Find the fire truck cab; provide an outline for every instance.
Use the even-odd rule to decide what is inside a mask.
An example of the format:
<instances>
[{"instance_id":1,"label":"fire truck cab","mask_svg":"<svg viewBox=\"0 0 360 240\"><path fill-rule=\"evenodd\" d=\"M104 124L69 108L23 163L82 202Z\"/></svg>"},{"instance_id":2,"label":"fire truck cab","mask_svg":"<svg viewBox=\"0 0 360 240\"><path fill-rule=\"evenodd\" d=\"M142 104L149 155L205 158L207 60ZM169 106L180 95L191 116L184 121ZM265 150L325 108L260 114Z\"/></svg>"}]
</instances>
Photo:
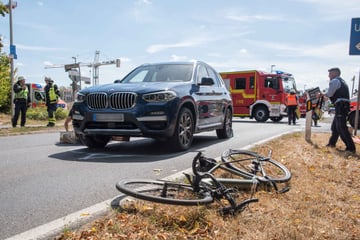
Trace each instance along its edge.
<instances>
[{"instance_id":1,"label":"fire truck cab","mask_svg":"<svg viewBox=\"0 0 360 240\"><path fill-rule=\"evenodd\" d=\"M270 73L254 70L247 71L225 72L220 73L226 85L231 93L234 109L233 116L255 118L256 121L261 122L265 122L270 118L272 121L277 122L281 120L283 116L287 116L285 101L286 94L287 96L292 88L296 91L296 85L294 77L290 74L281 72L274 73Z\"/></svg>"}]
</instances>

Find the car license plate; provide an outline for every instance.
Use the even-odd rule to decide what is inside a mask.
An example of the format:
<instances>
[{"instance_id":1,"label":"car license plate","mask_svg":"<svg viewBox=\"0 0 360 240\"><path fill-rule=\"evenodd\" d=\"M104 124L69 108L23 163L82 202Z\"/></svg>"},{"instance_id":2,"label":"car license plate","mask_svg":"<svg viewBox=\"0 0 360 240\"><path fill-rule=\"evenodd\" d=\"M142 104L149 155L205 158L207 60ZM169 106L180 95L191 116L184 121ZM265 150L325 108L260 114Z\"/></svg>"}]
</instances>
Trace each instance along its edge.
<instances>
[{"instance_id":1,"label":"car license plate","mask_svg":"<svg viewBox=\"0 0 360 240\"><path fill-rule=\"evenodd\" d=\"M98 114L94 114L93 117L93 121L98 122L124 122L124 114L122 113L118 113L104 114L100 113Z\"/></svg>"}]
</instances>

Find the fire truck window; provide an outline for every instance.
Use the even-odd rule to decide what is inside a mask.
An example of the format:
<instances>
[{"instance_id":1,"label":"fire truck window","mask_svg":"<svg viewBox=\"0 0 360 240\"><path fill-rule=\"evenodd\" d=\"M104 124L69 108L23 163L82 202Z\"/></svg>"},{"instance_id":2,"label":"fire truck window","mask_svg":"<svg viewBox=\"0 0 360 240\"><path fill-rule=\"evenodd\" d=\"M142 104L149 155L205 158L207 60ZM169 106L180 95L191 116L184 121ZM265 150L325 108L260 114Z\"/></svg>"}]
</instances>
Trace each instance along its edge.
<instances>
[{"instance_id":1,"label":"fire truck window","mask_svg":"<svg viewBox=\"0 0 360 240\"><path fill-rule=\"evenodd\" d=\"M250 89L254 89L255 87L254 86L254 81L255 83L254 78L252 75L250 78Z\"/></svg>"},{"instance_id":2,"label":"fire truck window","mask_svg":"<svg viewBox=\"0 0 360 240\"><path fill-rule=\"evenodd\" d=\"M276 78L269 78L271 77L265 79L265 88L270 88L277 89L278 87L278 82Z\"/></svg>"},{"instance_id":3,"label":"fire truck window","mask_svg":"<svg viewBox=\"0 0 360 240\"><path fill-rule=\"evenodd\" d=\"M246 78L236 78L235 81L235 89L246 89Z\"/></svg>"}]
</instances>

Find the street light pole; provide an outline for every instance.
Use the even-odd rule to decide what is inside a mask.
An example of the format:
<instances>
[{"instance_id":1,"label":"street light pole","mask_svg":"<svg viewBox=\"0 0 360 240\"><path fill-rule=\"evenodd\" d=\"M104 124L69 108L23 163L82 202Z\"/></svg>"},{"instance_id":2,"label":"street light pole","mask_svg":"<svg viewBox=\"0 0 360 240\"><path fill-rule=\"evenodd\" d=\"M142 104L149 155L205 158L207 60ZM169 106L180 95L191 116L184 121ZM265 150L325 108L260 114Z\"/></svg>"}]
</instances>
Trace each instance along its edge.
<instances>
[{"instance_id":1,"label":"street light pole","mask_svg":"<svg viewBox=\"0 0 360 240\"><path fill-rule=\"evenodd\" d=\"M271 73L273 73L273 68L277 65L271 65Z\"/></svg>"},{"instance_id":2,"label":"street light pole","mask_svg":"<svg viewBox=\"0 0 360 240\"><path fill-rule=\"evenodd\" d=\"M14 93L12 89L12 87L14 84L14 57L11 53L10 56L10 66L11 64L10 71L11 91L11 115L13 118L14 110L14 103L13 105L14 99ZM13 37L12 20L12 8L13 8L12 4L12 0L9 0L9 15L10 33L10 47L14 46L13 45Z\"/></svg>"}]
</instances>

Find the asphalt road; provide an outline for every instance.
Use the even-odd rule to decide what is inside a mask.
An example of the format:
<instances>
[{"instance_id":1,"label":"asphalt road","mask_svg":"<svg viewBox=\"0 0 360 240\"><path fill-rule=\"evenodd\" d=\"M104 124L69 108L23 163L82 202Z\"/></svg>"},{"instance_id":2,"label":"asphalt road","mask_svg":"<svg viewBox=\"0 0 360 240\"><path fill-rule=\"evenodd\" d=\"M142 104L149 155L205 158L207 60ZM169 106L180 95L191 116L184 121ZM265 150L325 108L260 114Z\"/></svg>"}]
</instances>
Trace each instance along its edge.
<instances>
[{"instance_id":1,"label":"asphalt road","mask_svg":"<svg viewBox=\"0 0 360 240\"><path fill-rule=\"evenodd\" d=\"M191 166L192 157L196 155L194 151L203 150L207 156L216 157L220 156L221 152L230 148L241 149L252 144L295 130L304 130L305 119L301 119L296 126L289 126L286 120L276 123L269 121L265 123L258 123L252 120L245 120L234 118L233 126L235 137L227 140L218 140L214 131L196 135L192 148L189 152L175 153L169 152L167 148L150 139L133 139L129 142L112 142L104 151L91 151L80 145L69 145L59 144L59 133L46 133L4 137L0 137L0 213L0 239L5 239L58 219L64 219L69 213L80 212L84 209L105 201L113 202L121 195L115 188L115 183L122 178L146 178L159 179L175 173L180 173ZM313 131L329 131L329 124L320 123L321 127L313 128Z\"/></svg>"}]
</instances>

